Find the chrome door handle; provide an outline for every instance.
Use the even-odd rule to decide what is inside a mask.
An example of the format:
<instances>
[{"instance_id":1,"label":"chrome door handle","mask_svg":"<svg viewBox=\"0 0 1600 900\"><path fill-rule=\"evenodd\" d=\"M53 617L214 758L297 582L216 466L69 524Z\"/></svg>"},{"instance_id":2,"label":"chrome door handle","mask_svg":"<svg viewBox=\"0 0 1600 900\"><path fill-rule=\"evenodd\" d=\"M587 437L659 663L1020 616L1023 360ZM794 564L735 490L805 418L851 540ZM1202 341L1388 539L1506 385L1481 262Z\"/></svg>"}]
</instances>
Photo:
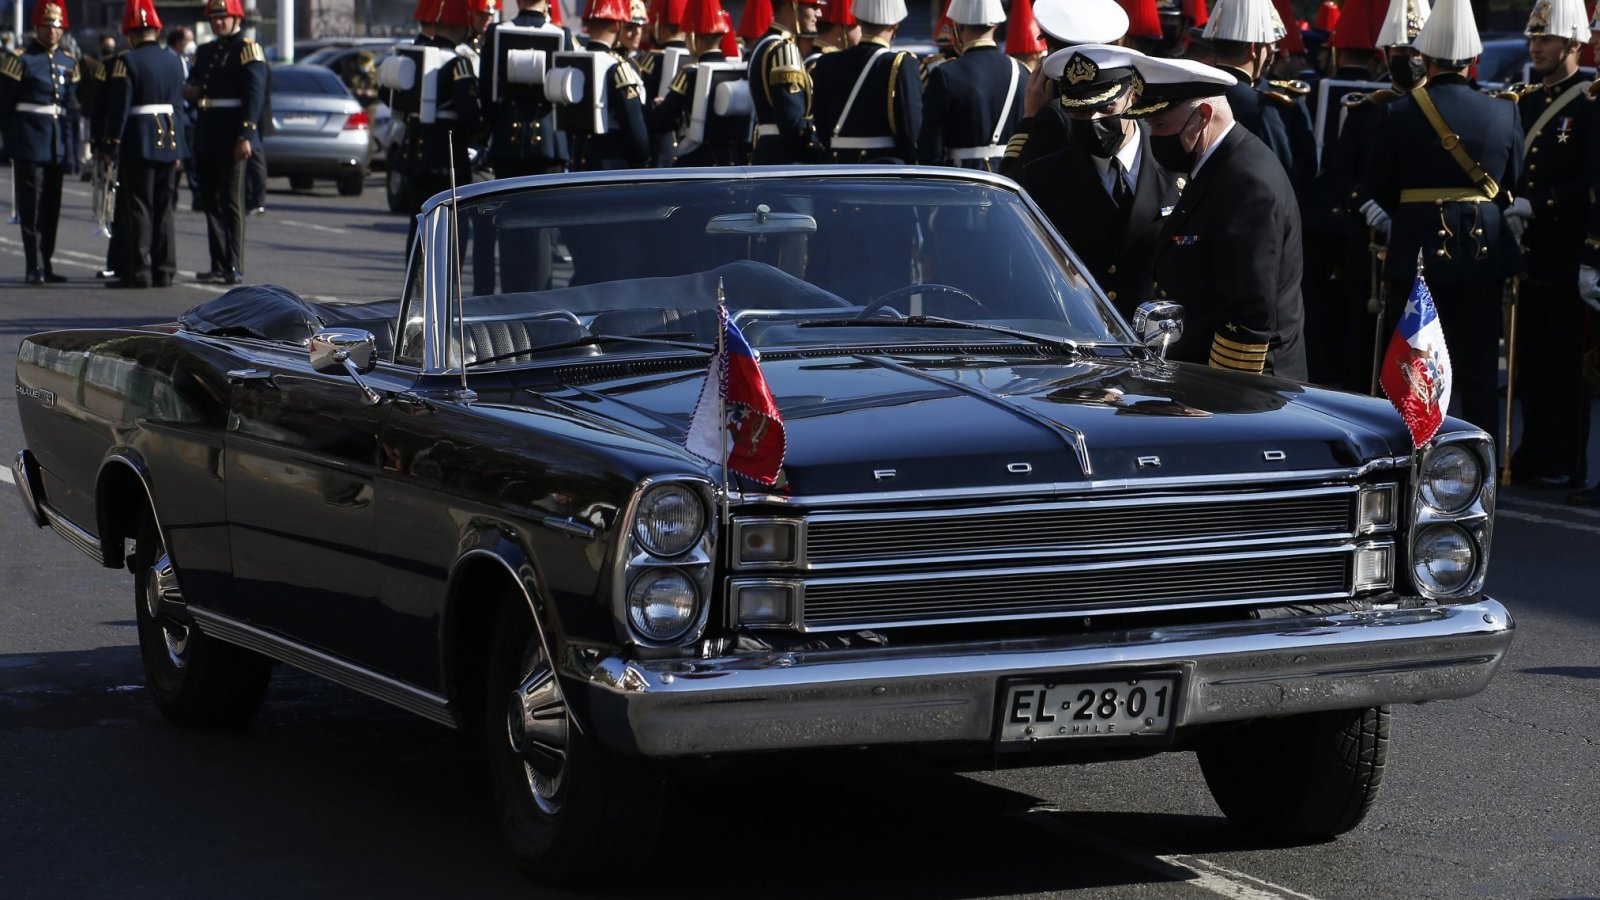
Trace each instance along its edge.
<instances>
[{"instance_id":1,"label":"chrome door handle","mask_svg":"<svg viewBox=\"0 0 1600 900\"><path fill-rule=\"evenodd\" d=\"M251 368L241 369L231 370L226 373L227 381L231 384L243 384L249 382L260 382L270 387L277 388L272 372Z\"/></svg>"}]
</instances>

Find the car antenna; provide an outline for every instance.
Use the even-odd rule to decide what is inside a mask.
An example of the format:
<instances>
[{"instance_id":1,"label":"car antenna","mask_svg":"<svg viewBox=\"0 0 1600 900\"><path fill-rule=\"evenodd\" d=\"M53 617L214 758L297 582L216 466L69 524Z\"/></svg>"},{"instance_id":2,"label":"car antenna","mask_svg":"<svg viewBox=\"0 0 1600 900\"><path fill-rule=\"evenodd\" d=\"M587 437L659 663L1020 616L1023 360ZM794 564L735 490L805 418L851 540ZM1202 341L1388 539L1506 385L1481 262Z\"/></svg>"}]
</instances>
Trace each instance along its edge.
<instances>
[{"instance_id":1,"label":"car antenna","mask_svg":"<svg viewBox=\"0 0 1600 900\"><path fill-rule=\"evenodd\" d=\"M467 366L466 353L464 297L461 282L461 263L457 184L452 131L447 130L447 150L450 162L451 220L451 268L455 284L454 299L455 310L458 317L458 340L461 354L460 373L461 386L458 397L461 402L468 403L476 400L476 394L468 387L466 370Z\"/></svg>"}]
</instances>

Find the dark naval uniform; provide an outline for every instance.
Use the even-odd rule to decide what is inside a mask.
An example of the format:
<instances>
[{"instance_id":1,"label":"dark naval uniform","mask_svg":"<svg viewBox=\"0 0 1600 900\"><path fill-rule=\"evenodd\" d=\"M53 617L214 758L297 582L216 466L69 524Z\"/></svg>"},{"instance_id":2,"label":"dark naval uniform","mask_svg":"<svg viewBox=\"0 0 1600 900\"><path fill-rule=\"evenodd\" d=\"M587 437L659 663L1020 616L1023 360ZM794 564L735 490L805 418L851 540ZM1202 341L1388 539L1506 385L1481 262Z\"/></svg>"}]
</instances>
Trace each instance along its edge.
<instances>
[{"instance_id":1,"label":"dark naval uniform","mask_svg":"<svg viewBox=\"0 0 1600 900\"><path fill-rule=\"evenodd\" d=\"M891 49L886 41L865 38L855 47L820 57L811 65L815 90L814 115L817 131L828 147L830 161L844 163L885 162L894 163L916 162L916 142L921 130L922 108L920 65L913 53Z\"/></svg>"},{"instance_id":2,"label":"dark naval uniform","mask_svg":"<svg viewBox=\"0 0 1600 900\"><path fill-rule=\"evenodd\" d=\"M50 51L33 38L20 55L0 52L0 119L4 119L4 145L13 163L16 211L20 220L27 277L32 284L56 279L51 266L59 218L64 174L70 166L67 111L80 76L75 58L59 48Z\"/></svg>"},{"instance_id":3,"label":"dark naval uniform","mask_svg":"<svg viewBox=\"0 0 1600 900\"><path fill-rule=\"evenodd\" d=\"M1136 167L1129 199L1121 204L1107 189L1095 159L1081 141L1061 151L1036 159L1025 168L1020 183L1078 255L1119 311L1128 318L1151 293L1155 257L1162 244L1162 227L1180 199L1175 178L1157 163L1149 147L1148 128L1138 122Z\"/></svg>"},{"instance_id":4,"label":"dark naval uniform","mask_svg":"<svg viewBox=\"0 0 1600 900\"><path fill-rule=\"evenodd\" d=\"M1257 87L1246 73L1232 66L1218 65L1217 68L1235 77L1238 83L1227 87L1224 93L1236 122L1243 126L1268 146L1292 181L1297 181L1299 172L1290 138L1286 117L1281 113L1276 102Z\"/></svg>"},{"instance_id":5,"label":"dark naval uniform","mask_svg":"<svg viewBox=\"0 0 1600 900\"><path fill-rule=\"evenodd\" d=\"M755 123L751 163L755 165L780 165L814 161L816 137L812 119L813 85L792 32L774 24L750 51L748 75ZM828 59L841 54L825 54Z\"/></svg>"},{"instance_id":6,"label":"dark naval uniform","mask_svg":"<svg viewBox=\"0 0 1600 900\"><path fill-rule=\"evenodd\" d=\"M1019 119L1016 132L1009 140L999 168L999 173L1015 180L1020 179L1026 166L1035 160L1067 149L1071 143L1070 118L1052 84L1051 100L1033 116Z\"/></svg>"},{"instance_id":7,"label":"dark naval uniform","mask_svg":"<svg viewBox=\"0 0 1600 900\"><path fill-rule=\"evenodd\" d=\"M488 158L497 178L512 177L564 171L569 157L567 136L555 126L554 105L544 99L521 98L493 101L496 73L494 59L486 54L479 89L483 115L489 126ZM518 26L545 28L549 22L543 12L523 10L509 23ZM492 23L484 39L485 53L492 52L494 45L493 35L498 23ZM564 45L570 47L570 37L566 37Z\"/></svg>"},{"instance_id":8,"label":"dark naval uniform","mask_svg":"<svg viewBox=\"0 0 1600 900\"><path fill-rule=\"evenodd\" d=\"M123 285L170 284L176 272L175 219L177 164L187 151L186 127L182 114L183 62L154 40L127 51L113 62L103 98L105 143L117 151L118 179L113 244L113 267ZM232 145L226 147L227 159L232 160Z\"/></svg>"},{"instance_id":9,"label":"dark naval uniform","mask_svg":"<svg viewBox=\"0 0 1600 900\"><path fill-rule=\"evenodd\" d=\"M661 128L656 125L663 119L651 116L652 109L657 107L656 98L661 97L664 105L668 99L663 93L662 79L666 68L664 64L665 50L669 48L687 53L687 43L682 40L667 41L661 48L653 48L643 55L639 62L639 69L644 86L645 106L650 133L651 163L653 167L662 168L672 166L677 143L676 131L672 127ZM686 65L691 61L685 57L682 64Z\"/></svg>"},{"instance_id":10,"label":"dark naval uniform","mask_svg":"<svg viewBox=\"0 0 1600 900\"><path fill-rule=\"evenodd\" d=\"M985 40L971 43L960 57L937 67L928 74L922 104L923 121L918 143L918 161L927 164L948 164L996 172L1006 150L1006 144L1020 120L1029 73L1021 63L1003 54L993 41Z\"/></svg>"},{"instance_id":11,"label":"dark naval uniform","mask_svg":"<svg viewBox=\"0 0 1600 900\"><path fill-rule=\"evenodd\" d=\"M1576 283L1592 201L1587 159L1600 151L1600 124L1594 120L1600 109L1592 100L1600 91L1600 84L1579 73L1554 86L1538 85L1522 94L1517 106L1524 130L1525 168L1515 194L1530 201L1535 215L1523 236L1526 263L1519 292L1515 394L1522 399L1523 437L1510 462L1513 479L1570 487L1584 486L1590 413L1589 395L1580 374L1585 350L1585 306L1576 295Z\"/></svg>"},{"instance_id":12,"label":"dark naval uniform","mask_svg":"<svg viewBox=\"0 0 1600 900\"><path fill-rule=\"evenodd\" d=\"M606 77L608 131L603 135L573 135L573 170L578 171L593 171L648 167L650 160L649 134L644 115L644 84L637 68L624 50L611 48L601 42L590 42L585 49L591 52L613 54L615 62Z\"/></svg>"},{"instance_id":13,"label":"dark naval uniform","mask_svg":"<svg viewBox=\"0 0 1600 900\"><path fill-rule=\"evenodd\" d=\"M266 102L268 68L260 45L238 33L198 46L188 82L200 89L193 150L201 205L207 220L211 271L233 284L244 269L244 162L235 162L234 151L238 142L248 141L253 153L261 153L261 124Z\"/></svg>"},{"instance_id":14,"label":"dark naval uniform","mask_svg":"<svg viewBox=\"0 0 1600 900\"><path fill-rule=\"evenodd\" d=\"M435 47L456 54L438 70L436 120L425 124L417 113L407 113L400 158L393 162L412 184L416 205L412 213L420 212L422 204L436 194L450 190L453 171L457 186L471 183L469 143L480 127L482 114L477 85L477 77L470 60L456 52L456 46L446 38L418 36L414 44ZM415 235L415 218L413 214L407 242L408 249Z\"/></svg>"},{"instance_id":15,"label":"dark naval uniform","mask_svg":"<svg viewBox=\"0 0 1600 900\"><path fill-rule=\"evenodd\" d=\"M1173 359L1302 380L1306 377L1300 285L1302 270L1301 223L1292 187L1270 148L1236 122L1185 186L1176 209L1168 216L1154 265L1155 297L1180 303L1185 309L1184 333L1170 354Z\"/></svg>"},{"instance_id":16,"label":"dark naval uniform","mask_svg":"<svg viewBox=\"0 0 1600 900\"><path fill-rule=\"evenodd\" d=\"M1478 92L1462 77L1447 73L1430 79L1428 84L1384 106L1365 175L1374 200L1392 216L1385 276L1390 281L1387 330L1398 318L1413 283L1419 252L1449 348L1463 418L1493 434L1498 429L1498 349L1504 281L1522 269L1518 246L1502 215L1506 186L1519 185L1523 162L1522 130L1515 105ZM1478 174L1471 177L1444 147L1417 100L1425 91L1470 164L1476 164Z\"/></svg>"},{"instance_id":17,"label":"dark naval uniform","mask_svg":"<svg viewBox=\"0 0 1600 900\"><path fill-rule=\"evenodd\" d=\"M700 145L679 157L671 164L679 166L731 166L744 164L750 155L748 118L708 115L705 127L705 138ZM688 124L700 69L697 63L721 63L727 60L720 50L701 55L693 64L684 66L678 73L665 98L649 111L650 131L674 134L679 128Z\"/></svg>"}]
</instances>

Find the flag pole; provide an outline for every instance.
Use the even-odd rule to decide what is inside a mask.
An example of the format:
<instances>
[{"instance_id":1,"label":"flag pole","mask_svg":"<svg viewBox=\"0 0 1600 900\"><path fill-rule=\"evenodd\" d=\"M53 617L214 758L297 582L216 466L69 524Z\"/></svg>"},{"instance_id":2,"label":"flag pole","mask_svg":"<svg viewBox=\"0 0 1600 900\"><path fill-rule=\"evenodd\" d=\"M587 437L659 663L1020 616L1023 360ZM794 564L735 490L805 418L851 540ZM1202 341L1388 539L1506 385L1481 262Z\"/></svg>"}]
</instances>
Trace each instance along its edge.
<instances>
[{"instance_id":1,"label":"flag pole","mask_svg":"<svg viewBox=\"0 0 1600 900\"><path fill-rule=\"evenodd\" d=\"M727 528L731 521L729 489L729 436L727 418L727 358L726 354L727 314L723 279L719 276L717 288L717 300L718 322L715 364L722 368L716 374L718 381L718 428L721 444L720 460L721 464L721 483L720 524Z\"/></svg>"},{"instance_id":2,"label":"flag pole","mask_svg":"<svg viewBox=\"0 0 1600 900\"><path fill-rule=\"evenodd\" d=\"M1504 422L1504 439L1501 452L1500 483L1501 487L1509 487L1512 478L1511 463L1511 441L1514 404L1515 361L1516 355L1517 321L1520 276L1513 276L1510 280L1510 290L1511 304L1509 319L1507 346L1507 398Z\"/></svg>"}]
</instances>

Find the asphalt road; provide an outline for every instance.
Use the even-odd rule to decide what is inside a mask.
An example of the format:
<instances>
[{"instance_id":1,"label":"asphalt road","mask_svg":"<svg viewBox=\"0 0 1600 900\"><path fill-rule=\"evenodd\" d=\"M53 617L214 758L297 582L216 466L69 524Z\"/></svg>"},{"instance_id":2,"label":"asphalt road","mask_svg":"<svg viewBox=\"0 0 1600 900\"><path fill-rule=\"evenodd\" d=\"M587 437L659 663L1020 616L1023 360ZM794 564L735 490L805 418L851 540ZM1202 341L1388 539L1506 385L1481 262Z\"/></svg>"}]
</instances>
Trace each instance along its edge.
<instances>
[{"instance_id":1,"label":"asphalt road","mask_svg":"<svg viewBox=\"0 0 1600 900\"><path fill-rule=\"evenodd\" d=\"M1600 512L1562 507L1559 496L1515 487L1502 497L1488 589L1518 616L1517 644L1490 690L1472 699L1400 709L1383 797L1361 829L1323 846L1267 846L1230 830L1210 799L1192 755L1175 754L1142 761L959 776L832 759L690 774L678 786L667 851L647 881L624 886L598 871L594 886L606 896L687 897L819 896L1205 898L1577 897L1600 896ZM31 526L17 501L0 501L0 897L559 897L510 870L495 844L485 777L468 745L444 729L282 666L265 711L250 729L232 733L190 732L166 725L144 695L134 633L131 577L96 567L59 537ZM362 199L272 192L267 215L249 219L245 274L318 298L381 298L399 290L405 220L385 212L376 178ZM72 182L56 263L71 285L26 288L16 229L0 230L0 384L13 381L14 347L24 334L52 328L166 321L220 289L186 283L149 291L107 291L91 279L105 248L92 234L86 185ZM180 213L180 269L206 268L203 221ZM0 400L0 447L7 457L23 444L13 403Z\"/></svg>"}]
</instances>

